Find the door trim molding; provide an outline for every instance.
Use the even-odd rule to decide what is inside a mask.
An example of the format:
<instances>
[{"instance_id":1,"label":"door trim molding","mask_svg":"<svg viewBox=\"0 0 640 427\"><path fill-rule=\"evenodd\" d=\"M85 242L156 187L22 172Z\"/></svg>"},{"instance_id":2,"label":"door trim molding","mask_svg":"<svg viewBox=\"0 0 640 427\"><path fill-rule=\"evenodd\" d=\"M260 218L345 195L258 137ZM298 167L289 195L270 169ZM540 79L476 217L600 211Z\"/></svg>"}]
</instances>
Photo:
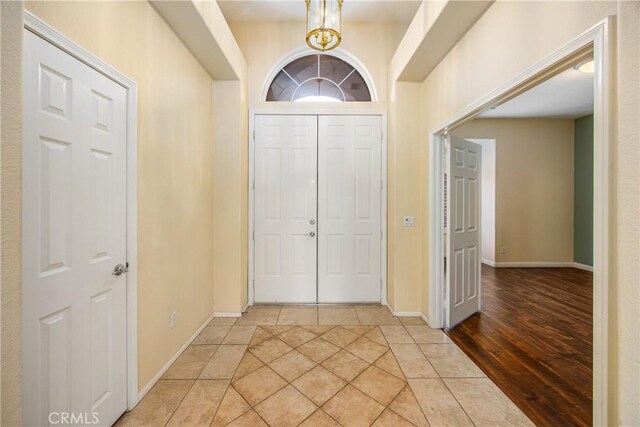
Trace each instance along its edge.
<instances>
[{"instance_id":1,"label":"door trim molding","mask_svg":"<svg viewBox=\"0 0 640 427\"><path fill-rule=\"evenodd\" d=\"M137 276L138 272L137 259L137 85L134 81L77 44L30 12L25 9L24 14L24 28L50 43L125 88L127 93L127 100L126 163L127 175L126 179L127 191L126 197L127 215L126 221L127 225L126 248L129 271L126 278L127 288L127 319L126 323L127 331L127 399L128 411L138 404L138 367L137 344Z\"/></svg>"},{"instance_id":2,"label":"door trim molding","mask_svg":"<svg viewBox=\"0 0 640 427\"><path fill-rule=\"evenodd\" d=\"M612 33L613 29L613 17L608 16L551 54L461 110L431 130L428 135L429 155L428 165L429 175L428 193L429 235L434 237L429 240L429 275L428 279L429 297L429 325L440 329L444 323L443 279L444 275L442 263L444 248L441 230L442 218L441 202L443 138L451 129L473 119L486 109L519 95L583 58L593 54L595 67L594 78L594 178L594 271L593 389L593 421L596 426L608 424L609 406L608 400L609 372L608 348L609 260L609 223L610 143L612 139L611 116L612 106L610 93L611 84L612 57L614 50Z\"/></svg>"},{"instance_id":3,"label":"door trim molding","mask_svg":"<svg viewBox=\"0 0 640 427\"><path fill-rule=\"evenodd\" d=\"M388 305L387 300L387 242L388 228L387 224L388 208L387 196L388 182L388 167L387 152L388 148L387 107L387 103L364 103L360 105L347 105L350 103L337 103L329 106L325 103L287 103L277 102L254 108L249 109L248 156L248 231L247 235L248 243L248 271L247 280L248 300L247 305L252 307L255 303L254 294L254 279L255 249L253 240L255 228L255 206L254 202L255 194L253 183L255 176L255 116L260 115L311 115L315 116L332 115L344 115L361 116L372 115L381 117L382 141L381 163L382 167L381 176L383 184L381 199L381 227L383 231L381 242L381 305Z\"/></svg>"}]
</instances>

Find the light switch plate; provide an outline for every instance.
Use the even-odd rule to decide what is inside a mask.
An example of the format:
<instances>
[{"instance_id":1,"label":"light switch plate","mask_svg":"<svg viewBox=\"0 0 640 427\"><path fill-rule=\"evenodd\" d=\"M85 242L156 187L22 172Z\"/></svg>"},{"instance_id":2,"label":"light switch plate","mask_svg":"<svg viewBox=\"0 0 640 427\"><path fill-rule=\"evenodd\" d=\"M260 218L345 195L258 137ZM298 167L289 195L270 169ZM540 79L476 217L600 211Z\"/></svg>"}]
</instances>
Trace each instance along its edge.
<instances>
[{"instance_id":1,"label":"light switch plate","mask_svg":"<svg viewBox=\"0 0 640 427\"><path fill-rule=\"evenodd\" d=\"M403 225L406 227L414 227L415 223L415 217L413 216L404 216L403 219Z\"/></svg>"}]
</instances>

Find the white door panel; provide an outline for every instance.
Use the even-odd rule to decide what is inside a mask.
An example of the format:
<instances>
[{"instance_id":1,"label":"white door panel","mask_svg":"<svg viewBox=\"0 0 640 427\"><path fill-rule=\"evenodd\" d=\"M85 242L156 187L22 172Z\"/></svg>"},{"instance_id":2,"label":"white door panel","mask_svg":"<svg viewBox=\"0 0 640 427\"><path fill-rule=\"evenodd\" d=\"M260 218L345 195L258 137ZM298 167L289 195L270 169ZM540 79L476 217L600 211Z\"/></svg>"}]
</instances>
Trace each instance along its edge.
<instances>
[{"instance_id":1,"label":"white door panel","mask_svg":"<svg viewBox=\"0 0 640 427\"><path fill-rule=\"evenodd\" d=\"M317 116L281 116L257 115L255 122L255 302L316 302L316 261L317 179Z\"/></svg>"},{"instance_id":2,"label":"white door panel","mask_svg":"<svg viewBox=\"0 0 640 427\"><path fill-rule=\"evenodd\" d=\"M111 425L126 409L126 276L111 276L115 265L126 261L126 89L25 29L24 91L23 244L23 343L24 425L49 425L49 412L96 413L101 425Z\"/></svg>"},{"instance_id":3,"label":"white door panel","mask_svg":"<svg viewBox=\"0 0 640 427\"><path fill-rule=\"evenodd\" d=\"M318 219L318 302L381 302L381 159L381 116L319 116L319 139L318 160L319 168L318 191L319 208Z\"/></svg>"},{"instance_id":4,"label":"white door panel","mask_svg":"<svg viewBox=\"0 0 640 427\"><path fill-rule=\"evenodd\" d=\"M447 327L453 327L473 314L480 310L481 299L480 250L480 204L481 146L466 140L449 136L449 155L447 189L449 200L447 211L447 225L449 223L447 263Z\"/></svg>"}]
</instances>

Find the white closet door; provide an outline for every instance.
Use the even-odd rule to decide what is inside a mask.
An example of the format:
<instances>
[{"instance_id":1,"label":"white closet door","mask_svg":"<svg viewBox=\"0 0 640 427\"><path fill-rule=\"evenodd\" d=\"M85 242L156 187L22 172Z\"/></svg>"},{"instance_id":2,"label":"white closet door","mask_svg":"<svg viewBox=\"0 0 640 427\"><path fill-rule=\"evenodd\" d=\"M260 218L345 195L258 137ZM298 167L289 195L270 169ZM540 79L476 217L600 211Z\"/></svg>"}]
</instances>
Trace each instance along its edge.
<instances>
[{"instance_id":1,"label":"white closet door","mask_svg":"<svg viewBox=\"0 0 640 427\"><path fill-rule=\"evenodd\" d=\"M319 116L319 157L318 268L318 302L381 302L381 159L382 133L380 116Z\"/></svg>"},{"instance_id":2,"label":"white closet door","mask_svg":"<svg viewBox=\"0 0 640 427\"><path fill-rule=\"evenodd\" d=\"M481 298L480 249L481 166L481 146L463 139L449 136L449 177L447 181L449 202L447 216L448 232L447 275L447 327L451 328L480 310Z\"/></svg>"},{"instance_id":3,"label":"white closet door","mask_svg":"<svg viewBox=\"0 0 640 427\"><path fill-rule=\"evenodd\" d=\"M99 425L112 425L126 409L126 275L113 276L114 265L126 262L126 90L111 80L30 32L24 31L24 129L23 206L23 343L24 425L47 425L60 422L62 413L82 415L81 423L99 420Z\"/></svg>"},{"instance_id":4,"label":"white closet door","mask_svg":"<svg viewBox=\"0 0 640 427\"><path fill-rule=\"evenodd\" d=\"M287 116L257 115L255 122L255 302L294 302L299 303L316 302L316 296L317 168L317 116Z\"/></svg>"}]
</instances>

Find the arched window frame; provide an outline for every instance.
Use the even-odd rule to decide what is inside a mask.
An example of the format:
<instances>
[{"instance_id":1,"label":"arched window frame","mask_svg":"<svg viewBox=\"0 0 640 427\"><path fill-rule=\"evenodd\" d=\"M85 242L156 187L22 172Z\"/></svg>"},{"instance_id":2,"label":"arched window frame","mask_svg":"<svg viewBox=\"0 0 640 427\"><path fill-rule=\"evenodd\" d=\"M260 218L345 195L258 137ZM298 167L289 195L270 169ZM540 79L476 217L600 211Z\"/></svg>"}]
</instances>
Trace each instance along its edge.
<instances>
[{"instance_id":1,"label":"arched window frame","mask_svg":"<svg viewBox=\"0 0 640 427\"><path fill-rule=\"evenodd\" d=\"M273 81L280 71L290 63L300 58L305 56L317 54L318 52L312 50L307 47L302 47L291 52L282 57L278 62L276 62L269 72L264 82L260 100L266 102L268 91ZM377 92L371 75L361 62L354 56L341 48L338 48L326 53L328 55L333 56L344 61L354 68L362 77L366 84L369 90L371 98L371 102L378 102ZM288 102L286 101L275 101L278 102Z\"/></svg>"}]
</instances>

